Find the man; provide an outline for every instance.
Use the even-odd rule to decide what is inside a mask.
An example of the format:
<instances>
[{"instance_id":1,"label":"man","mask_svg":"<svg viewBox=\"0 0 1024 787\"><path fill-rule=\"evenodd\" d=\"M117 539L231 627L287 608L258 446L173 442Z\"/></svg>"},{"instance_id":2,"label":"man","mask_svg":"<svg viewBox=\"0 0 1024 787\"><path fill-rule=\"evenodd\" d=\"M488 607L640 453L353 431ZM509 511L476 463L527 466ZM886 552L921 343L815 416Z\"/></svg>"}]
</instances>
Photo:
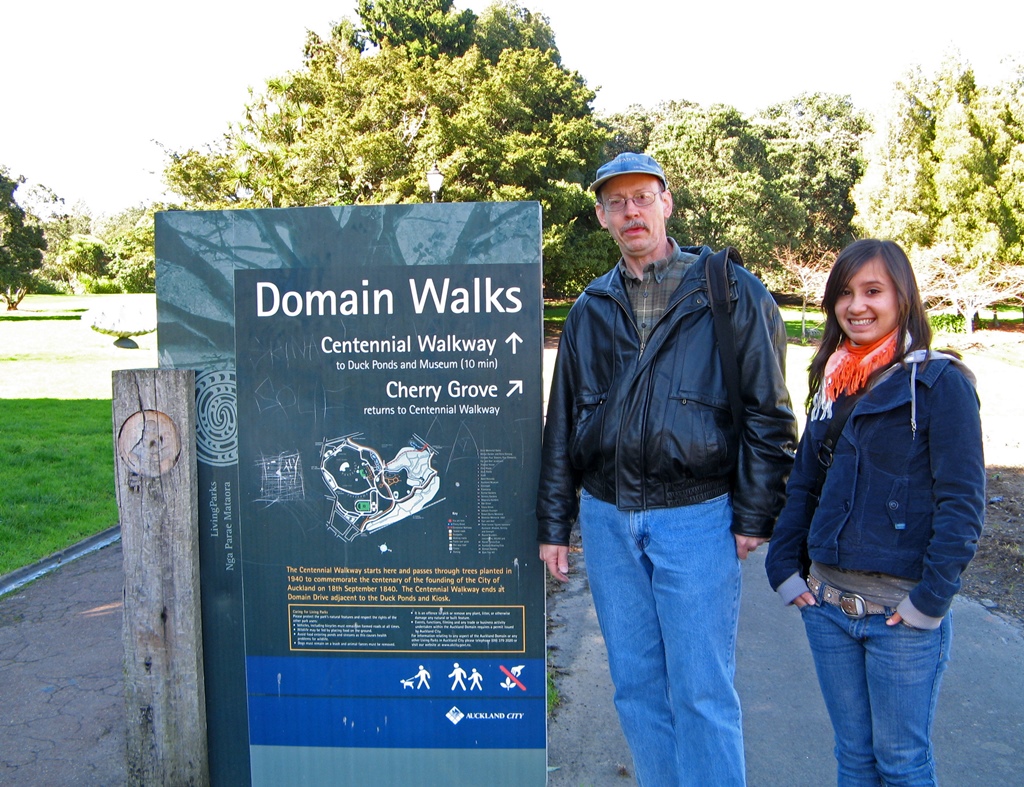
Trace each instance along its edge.
<instances>
[{"instance_id":1,"label":"man","mask_svg":"<svg viewBox=\"0 0 1024 787\"><path fill-rule=\"evenodd\" d=\"M760 282L743 268L732 266L730 285L745 423L733 424L715 338L704 266L709 247L680 248L665 230L674 205L663 170L650 156L625 152L599 168L594 184L597 217L619 246L622 257L614 268L591 283L572 307L562 333L547 413L538 504L540 555L554 578L567 582L569 537L573 523L579 519L595 606L608 651L616 705L640 785L742 785L745 780L740 705L733 685L741 560L769 538L781 505L797 435L784 377L785 330L776 305Z\"/></svg>"}]
</instances>

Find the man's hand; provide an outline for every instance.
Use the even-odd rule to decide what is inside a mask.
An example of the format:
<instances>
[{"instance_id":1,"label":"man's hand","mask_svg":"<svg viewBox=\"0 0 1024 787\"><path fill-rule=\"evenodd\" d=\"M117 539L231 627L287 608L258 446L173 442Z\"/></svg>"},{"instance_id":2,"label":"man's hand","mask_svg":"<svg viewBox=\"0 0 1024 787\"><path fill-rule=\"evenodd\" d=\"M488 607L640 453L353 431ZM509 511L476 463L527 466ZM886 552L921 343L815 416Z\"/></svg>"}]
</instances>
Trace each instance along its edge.
<instances>
[{"instance_id":1,"label":"man's hand","mask_svg":"<svg viewBox=\"0 0 1024 787\"><path fill-rule=\"evenodd\" d=\"M546 564L551 576L562 582L568 582L568 557L569 547L559 545L541 544L539 554L542 561Z\"/></svg>"},{"instance_id":2,"label":"man's hand","mask_svg":"<svg viewBox=\"0 0 1024 787\"><path fill-rule=\"evenodd\" d=\"M765 543L767 539L734 534L738 559L745 560L749 554L755 551L757 547Z\"/></svg>"}]
</instances>

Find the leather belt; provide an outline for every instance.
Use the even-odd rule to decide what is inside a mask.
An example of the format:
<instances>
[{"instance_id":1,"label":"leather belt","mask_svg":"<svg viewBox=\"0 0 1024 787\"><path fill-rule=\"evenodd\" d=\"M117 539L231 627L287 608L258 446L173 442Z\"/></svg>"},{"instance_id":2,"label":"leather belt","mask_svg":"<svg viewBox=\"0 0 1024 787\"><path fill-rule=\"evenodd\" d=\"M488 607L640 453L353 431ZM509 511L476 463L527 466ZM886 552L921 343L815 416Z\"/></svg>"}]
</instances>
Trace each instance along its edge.
<instances>
[{"instance_id":1,"label":"leather belt","mask_svg":"<svg viewBox=\"0 0 1024 787\"><path fill-rule=\"evenodd\" d=\"M867 600L858 594L845 592L824 583L812 576L808 576L807 584L811 592L818 600L838 607L851 619L860 619L873 614L888 615L889 609L882 605Z\"/></svg>"}]
</instances>

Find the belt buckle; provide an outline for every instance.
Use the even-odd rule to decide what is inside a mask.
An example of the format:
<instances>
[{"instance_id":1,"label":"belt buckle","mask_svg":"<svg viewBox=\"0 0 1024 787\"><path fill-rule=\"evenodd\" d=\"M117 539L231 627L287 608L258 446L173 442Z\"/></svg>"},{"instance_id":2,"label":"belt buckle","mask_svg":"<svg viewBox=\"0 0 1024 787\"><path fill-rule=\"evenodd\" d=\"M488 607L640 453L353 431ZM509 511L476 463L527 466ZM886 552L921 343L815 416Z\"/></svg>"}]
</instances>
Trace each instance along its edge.
<instances>
[{"instance_id":1,"label":"belt buckle","mask_svg":"<svg viewBox=\"0 0 1024 787\"><path fill-rule=\"evenodd\" d=\"M849 618L857 620L864 618L867 614L866 603L864 598L858 594L843 592L839 598L839 604L840 608Z\"/></svg>"}]
</instances>

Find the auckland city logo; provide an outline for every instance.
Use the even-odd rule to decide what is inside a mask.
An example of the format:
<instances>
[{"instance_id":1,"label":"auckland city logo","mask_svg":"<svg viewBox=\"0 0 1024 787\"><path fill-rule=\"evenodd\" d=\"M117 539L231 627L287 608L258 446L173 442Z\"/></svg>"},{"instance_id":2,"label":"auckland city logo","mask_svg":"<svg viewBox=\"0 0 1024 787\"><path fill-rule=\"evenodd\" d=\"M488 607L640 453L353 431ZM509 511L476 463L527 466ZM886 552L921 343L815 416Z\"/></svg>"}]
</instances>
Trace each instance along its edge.
<instances>
[{"instance_id":1,"label":"auckland city logo","mask_svg":"<svg viewBox=\"0 0 1024 787\"><path fill-rule=\"evenodd\" d=\"M447 712L446 717L450 720L453 725L456 725L466 716L458 707L454 706Z\"/></svg>"}]
</instances>

